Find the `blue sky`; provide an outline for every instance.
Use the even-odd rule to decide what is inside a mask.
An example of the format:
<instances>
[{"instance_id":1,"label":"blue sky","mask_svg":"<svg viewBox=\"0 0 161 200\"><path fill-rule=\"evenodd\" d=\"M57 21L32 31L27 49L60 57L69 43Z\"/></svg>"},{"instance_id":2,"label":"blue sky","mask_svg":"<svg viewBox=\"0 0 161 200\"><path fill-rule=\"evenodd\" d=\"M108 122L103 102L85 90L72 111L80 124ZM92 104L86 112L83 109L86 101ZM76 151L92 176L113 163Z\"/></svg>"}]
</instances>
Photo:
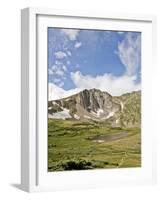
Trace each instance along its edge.
<instances>
[{"instance_id":1,"label":"blue sky","mask_svg":"<svg viewBox=\"0 0 161 200\"><path fill-rule=\"evenodd\" d=\"M49 82L66 91L72 89L96 88L107 91L115 95L120 95L127 92L140 89L141 79L141 33L135 32L111 31L93 30L52 28L48 28L48 80Z\"/></svg>"}]
</instances>

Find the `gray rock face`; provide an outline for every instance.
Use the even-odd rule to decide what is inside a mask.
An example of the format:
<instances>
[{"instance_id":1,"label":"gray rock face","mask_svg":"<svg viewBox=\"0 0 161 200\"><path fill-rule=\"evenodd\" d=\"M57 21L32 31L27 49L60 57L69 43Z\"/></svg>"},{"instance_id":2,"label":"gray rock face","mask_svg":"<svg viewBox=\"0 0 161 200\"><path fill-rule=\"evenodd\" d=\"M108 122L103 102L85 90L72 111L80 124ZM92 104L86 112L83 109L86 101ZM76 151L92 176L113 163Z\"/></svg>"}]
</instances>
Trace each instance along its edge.
<instances>
[{"instance_id":1,"label":"gray rock face","mask_svg":"<svg viewBox=\"0 0 161 200\"><path fill-rule=\"evenodd\" d=\"M112 98L111 95L110 95L106 92L101 92L100 90L92 89L90 90L85 90L79 93L78 95L80 99L81 100L77 103L81 103L80 104L83 108L89 112L91 111L96 112L97 112L98 109L101 109L106 110L111 108L112 106L112 100L111 102Z\"/></svg>"},{"instance_id":2,"label":"gray rock face","mask_svg":"<svg viewBox=\"0 0 161 200\"><path fill-rule=\"evenodd\" d=\"M81 120L86 121L90 120L99 121L104 121L112 126L123 126L127 127L136 126L140 126L141 120L141 107L140 109L141 101L141 92L134 92L117 97L112 97L109 93L96 89L92 89L88 90L86 89L75 95L70 96L70 97L48 102L48 110L49 118L60 118L65 119L69 118L73 120Z\"/></svg>"}]
</instances>

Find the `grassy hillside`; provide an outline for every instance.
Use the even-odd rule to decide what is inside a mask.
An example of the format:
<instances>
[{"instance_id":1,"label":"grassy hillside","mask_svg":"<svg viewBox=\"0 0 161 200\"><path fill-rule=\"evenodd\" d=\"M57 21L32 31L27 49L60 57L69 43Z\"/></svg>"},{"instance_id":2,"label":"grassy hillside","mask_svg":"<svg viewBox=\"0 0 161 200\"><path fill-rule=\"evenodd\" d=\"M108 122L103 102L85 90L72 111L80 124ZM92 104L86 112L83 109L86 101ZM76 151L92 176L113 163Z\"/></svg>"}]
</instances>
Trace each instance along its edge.
<instances>
[{"instance_id":1,"label":"grassy hillside","mask_svg":"<svg viewBox=\"0 0 161 200\"><path fill-rule=\"evenodd\" d=\"M67 120L49 119L48 124L48 170L51 171L74 170L88 169L107 168L137 167L141 167L141 139L140 128L110 128L106 123L96 122L84 122ZM113 140L108 139L113 136L118 137L116 136L120 134L127 136Z\"/></svg>"},{"instance_id":2,"label":"grassy hillside","mask_svg":"<svg viewBox=\"0 0 161 200\"><path fill-rule=\"evenodd\" d=\"M124 106L123 111L122 113L121 111L120 121L121 119L121 125L125 126L125 127L129 126L132 127L134 125L140 127L141 123L141 92L133 92L133 93L121 95L120 99L123 103Z\"/></svg>"}]
</instances>

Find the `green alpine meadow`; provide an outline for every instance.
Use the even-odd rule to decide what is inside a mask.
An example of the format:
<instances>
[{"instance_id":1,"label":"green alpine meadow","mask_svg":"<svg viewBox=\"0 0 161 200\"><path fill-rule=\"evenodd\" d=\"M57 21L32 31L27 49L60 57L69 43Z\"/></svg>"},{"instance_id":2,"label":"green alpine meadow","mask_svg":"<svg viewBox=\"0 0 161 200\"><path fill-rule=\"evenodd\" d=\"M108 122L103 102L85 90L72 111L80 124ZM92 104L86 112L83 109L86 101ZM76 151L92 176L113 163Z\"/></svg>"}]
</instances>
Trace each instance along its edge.
<instances>
[{"instance_id":1,"label":"green alpine meadow","mask_svg":"<svg viewBox=\"0 0 161 200\"><path fill-rule=\"evenodd\" d=\"M142 159L141 120L142 116L141 111L141 98L142 94L141 87L142 80L141 73L141 43L142 33L137 31L113 30L102 30L100 25L99 29L92 29L89 23L89 29L80 28L47 27L47 41L48 97L47 101L48 129L48 172L55 172L77 170L111 169L124 168L138 168L142 167Z\"/></svg>"},{"instance_id":2,"label":"green alpine meadow","mask_svg":"<svg viewBox=\"0 0 161 200\"><path fill-rule=\"evenodd\" d=\"M49 119L48 120L48 171L80 170L87 169L119 168L136 167L141 167L141 130L140 126L141 120L141 109L140 105L141 99L141 92L135 92L123 95L119 97L113 97L106 92L102 92L99 90L93 89L91 90L85 90L75 95L59 100L49 101L48 106ZM54 117L60 117L60 119L55 119Z\"/></svg>"}]
</instances>

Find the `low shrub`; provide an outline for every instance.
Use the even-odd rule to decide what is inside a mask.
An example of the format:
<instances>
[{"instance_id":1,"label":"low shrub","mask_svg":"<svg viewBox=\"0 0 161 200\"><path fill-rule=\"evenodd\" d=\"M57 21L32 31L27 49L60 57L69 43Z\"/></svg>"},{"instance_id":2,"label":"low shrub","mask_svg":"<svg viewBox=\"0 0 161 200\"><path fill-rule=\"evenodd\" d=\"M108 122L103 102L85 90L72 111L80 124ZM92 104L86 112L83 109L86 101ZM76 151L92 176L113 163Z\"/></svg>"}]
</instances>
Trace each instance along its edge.
<instances>
[{"instance_id":1,"label":"low shrub","mask_svg":"<svg viewBox=\"0 0 161 200\"><path fill-rule=\"evenodd\" d=\"M70 160L66 161L62 163L62 168L63 166L64 170L79 170L88 169L92 169L92 163L90 161L82 160Z\"/></svg>"}]
</instances>

